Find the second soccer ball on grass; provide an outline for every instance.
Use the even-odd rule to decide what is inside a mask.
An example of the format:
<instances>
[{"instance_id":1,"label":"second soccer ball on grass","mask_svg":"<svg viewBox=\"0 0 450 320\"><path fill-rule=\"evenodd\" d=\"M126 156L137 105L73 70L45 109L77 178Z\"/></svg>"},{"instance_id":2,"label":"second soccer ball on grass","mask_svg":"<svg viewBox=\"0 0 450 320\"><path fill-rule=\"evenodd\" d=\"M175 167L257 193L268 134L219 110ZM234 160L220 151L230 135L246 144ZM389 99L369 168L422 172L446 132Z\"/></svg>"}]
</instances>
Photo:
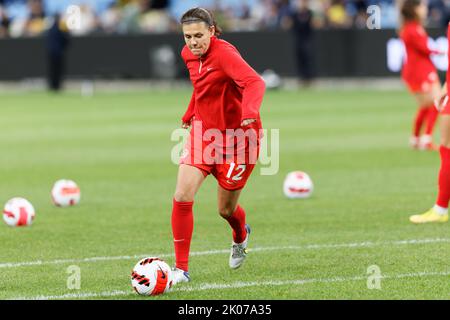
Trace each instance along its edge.
<instances>
[{"instance_id":1,"label":"second soccer ball on grass","mask_svg":"<svg viewBox=\"0 0 450 320\"><path fill-rule=\"evenodd\" d=\"M5 204L3 212L3 216L4 222L8 225L13 227L22 226L27 226L31 225L33 221L35 216L35 212L34 208L31 203L27 200L23 198L16 197L11 199Z\"/></svg>"},{"instance_id":2,"label":"second soccer ball on grass","mask_svg":"<svg viewBox=\"0 0 450 320\"><path fill-rule=\"evenodd\" d=\"M298 198L302 199L309 198L312 194L314 188L313 183L310 177L307 173L300 171L295 171L289 173L284 180L283 189L285 196L291 199Z\"/></svg>"},{"instance_id":3,"label":"second soccer ball on grass","mask_svg":"<svg viewBox=\"0 0 450 320\"><path fill-rule=\"evenodd\" d=\"M81 195L80 190L76 183L74 181L65 179L60 180L56 181L51 191L51 195L53 202L56 206L63 207L73 206L79 203Z\"/></svg>"}]
</instances>

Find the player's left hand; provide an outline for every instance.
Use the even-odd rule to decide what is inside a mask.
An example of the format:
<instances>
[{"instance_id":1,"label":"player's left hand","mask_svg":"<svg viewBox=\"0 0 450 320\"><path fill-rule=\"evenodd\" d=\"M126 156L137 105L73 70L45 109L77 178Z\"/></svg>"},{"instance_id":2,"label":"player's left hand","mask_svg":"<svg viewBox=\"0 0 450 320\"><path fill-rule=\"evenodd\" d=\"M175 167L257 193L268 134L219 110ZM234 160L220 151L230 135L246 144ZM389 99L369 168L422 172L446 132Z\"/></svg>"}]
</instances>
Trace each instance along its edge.
<instances>
[{"instance_id":1,"label":"player's left hand","mask_svg":"<svg viewBox=\"0 0 450 320\"><path fill-rule=\"evenodd\" d=\"M241 127L243 127L247 126L252 123L257 121L255 120L257 119L244 119L241 123Z\"/></svg>"}]
</instances>

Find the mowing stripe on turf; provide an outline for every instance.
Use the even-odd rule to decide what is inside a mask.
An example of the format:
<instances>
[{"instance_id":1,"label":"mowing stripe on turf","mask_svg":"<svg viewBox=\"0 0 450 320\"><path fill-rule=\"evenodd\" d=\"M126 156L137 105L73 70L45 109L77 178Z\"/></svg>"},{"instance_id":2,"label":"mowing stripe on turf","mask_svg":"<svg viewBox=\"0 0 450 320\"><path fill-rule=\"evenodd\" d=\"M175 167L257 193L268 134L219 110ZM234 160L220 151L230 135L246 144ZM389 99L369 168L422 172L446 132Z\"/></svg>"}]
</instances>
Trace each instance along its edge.
<instances>
[{"instance_id":1,"label":"mowing stripe on turf","mask_svg":"<svg viewBox=\"0 0 450 320\"><path fill-rule=\"evenodd\" d=\"M215 290L234 289L250 287L267 286L281 286L285 285L294 286L299 286L314 283L333 283L340 282L363 281L367 281L368 277L366 276L343 277L302 279L298 279L275 281L236 282L229 284L207 283L201 284L198 286L174 288L171 292L189 292ZM110 298L120 296L127 296L136 295L136 293L132 291L125 291L115 290L115 291L95 293L72 293L61 295L26 297L16 297L9 300L51 300L74 299L99 298ZM390 280L395 280L405 278L447 276L450 276L450 271L444 271L442 272L424 272L390 275L380 276L380 279Z\"/></svg>"},{"instance_id":2,"label":"mowing stripe on turf","mask_svg":"<svg viewBox=\"0 0 450 320\"><path fill-rule=\"evenodd\" d=\"M366 242L352 243L330 244L311 244L299 246L260 247L250 248L249 252L279 251L277 250L306 250L348 248L380 247L384 246L401 245L407 245L441 243L450 243L450 238L436 238L432 239L415 239L380 242ZM24 262L18 262L0 263L0 269L31 266L52 265L75 263L84 263L110 261L123 260L130 260L139 259L150 256L157 256L162 258L169 257L173 257L174 253L165 253L161 254L146 254L126 256L113 256L95 257L72 259L61 259L44 261L40 260ZM229 249L224 249L220 250L215 250L191 252L189 256L195 256L221 254L230 253Z\"/></svg>"}]
</instances>

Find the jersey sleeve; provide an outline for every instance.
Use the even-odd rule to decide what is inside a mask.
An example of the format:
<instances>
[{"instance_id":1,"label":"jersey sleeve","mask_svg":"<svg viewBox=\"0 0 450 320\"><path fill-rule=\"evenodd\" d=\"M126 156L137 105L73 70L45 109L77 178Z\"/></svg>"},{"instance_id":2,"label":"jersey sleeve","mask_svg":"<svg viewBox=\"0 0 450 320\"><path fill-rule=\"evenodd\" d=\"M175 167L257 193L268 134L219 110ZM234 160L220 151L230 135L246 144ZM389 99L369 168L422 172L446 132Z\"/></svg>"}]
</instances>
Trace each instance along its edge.
<instances>
[{"instance_id":1,"label":"jersey sleeve","mask_svg":"<svg viewBox=\"0 0 450 320\"><path fill-rule=\"evenodd\" d=\"M254 69L247 64L247 63L233 47L224 47L221 53L220 62L221 60L221 66L223 70L239 87L243 89L242 98L242 112L241 121L245 119L257 119L259 116L259 111L263 98L265 90L265 84L263 80Z\"/></svg>"},{"instance_id":2,"label":"jersey sleeve","mask_svg":"<svg viewBox=\"0 0 450 320\"><path fill-rule=\"evenodd\" d=\"M406 36L404 40L408 46L409 46L415 49L416 51L425 56L429 56L432 54L439 54L440 52L436 50L431 50L428 46L428 38L426 34L423 34L419 32L417 28L410 28L407 32Z\"/></svg>"},{"instance_id":3,"label":"jersey sleeve","mask_svg":"<svg viewBox=\"0 0 450 320\"><path fill-rule=\"evenodd\" d=\"M195 111L195 89L192 93L191 99L188 106L186 111L182 118L182 121L185 123L189 123L194 115ZM186 44L181 51L181 56L185 64L187 65L187 61L188 57L187 58L188 50Z\"/></svg>"},{"instance_id":4,"label":"jersey sleeve","mask_svg":"<svg viewBox=\"0 0 450 320\"><path fill-rule=\"evenodd\" d=\"M194 115L195 111L195 91L193 91L191 99L187 109L185 113L182 118L182 121L185 123L189 123Z\"/></svg>"}]
</instances>

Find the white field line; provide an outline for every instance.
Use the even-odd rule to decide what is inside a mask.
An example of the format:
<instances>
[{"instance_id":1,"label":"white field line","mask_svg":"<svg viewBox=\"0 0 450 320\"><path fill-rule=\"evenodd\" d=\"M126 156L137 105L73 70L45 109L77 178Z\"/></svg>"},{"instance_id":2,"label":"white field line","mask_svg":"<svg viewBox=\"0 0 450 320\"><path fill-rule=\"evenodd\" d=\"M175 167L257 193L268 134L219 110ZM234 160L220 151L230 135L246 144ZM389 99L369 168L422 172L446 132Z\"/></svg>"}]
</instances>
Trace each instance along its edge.
<instances>
[{"instance_id":1,"label":"white field line","mask_svg":"<svg viewBox=\"0 0 450 320\"><path fill-rule=\"evenodd\" d=\"M263 247L257 247L248 249L251 252L277 251L286 250L316 250L323 249L346 248L360 248L377 247L403 245L429 244L436 243L450 243L450 238L433 238L431 239L419 239L403 240L380 242L366 242L352 243L330 244L313 244L298 246L285 246ZM0 263L0 269L13 268L29 266L55 265L62 264L85 263L124 260L135 260L150 256L156 256L161 258L174 257L174 253L163 253L161 254L146 254L126 256L111 256L95 257L72 259L61 259L44 261L40 260L20 262L16 262ZM224 254L229 253L229 249L224 249L222 250L215 250L191 252L189 256L196 256L220 254Z\"/></svg>"},{"instance_id":2,"label":"white field line","mask_svg":"<svg viewBox=\"0 0 450 320\"><path fill-rule=\"evenodd\" d=\"M302 279L298 279L278 281L265 281L243 282L236 282L229 284L207 283L201 284L198 286L174 288L170 292L190 292L214 290L234 289L250 287L269 286L281 286L285 285L294 286L301 286L306 284L319 283L333 283L342 282L363 281L367 281L367 276L355 276L351 277L343 277ZM12 300L51 300L74 299L101 298L110 298L120 296L127 296L136 295L136 293L130 290L128 291L124 291L116 290L116 291L93 293L73 293L61 295L26 297L20 297L10 299ZM423 272L402 274L381 276L380 279L391 279L396 280L406 278L416 278L433 277L450 276L450 271L443 272Z\"/></svg>"}]
</instances>

